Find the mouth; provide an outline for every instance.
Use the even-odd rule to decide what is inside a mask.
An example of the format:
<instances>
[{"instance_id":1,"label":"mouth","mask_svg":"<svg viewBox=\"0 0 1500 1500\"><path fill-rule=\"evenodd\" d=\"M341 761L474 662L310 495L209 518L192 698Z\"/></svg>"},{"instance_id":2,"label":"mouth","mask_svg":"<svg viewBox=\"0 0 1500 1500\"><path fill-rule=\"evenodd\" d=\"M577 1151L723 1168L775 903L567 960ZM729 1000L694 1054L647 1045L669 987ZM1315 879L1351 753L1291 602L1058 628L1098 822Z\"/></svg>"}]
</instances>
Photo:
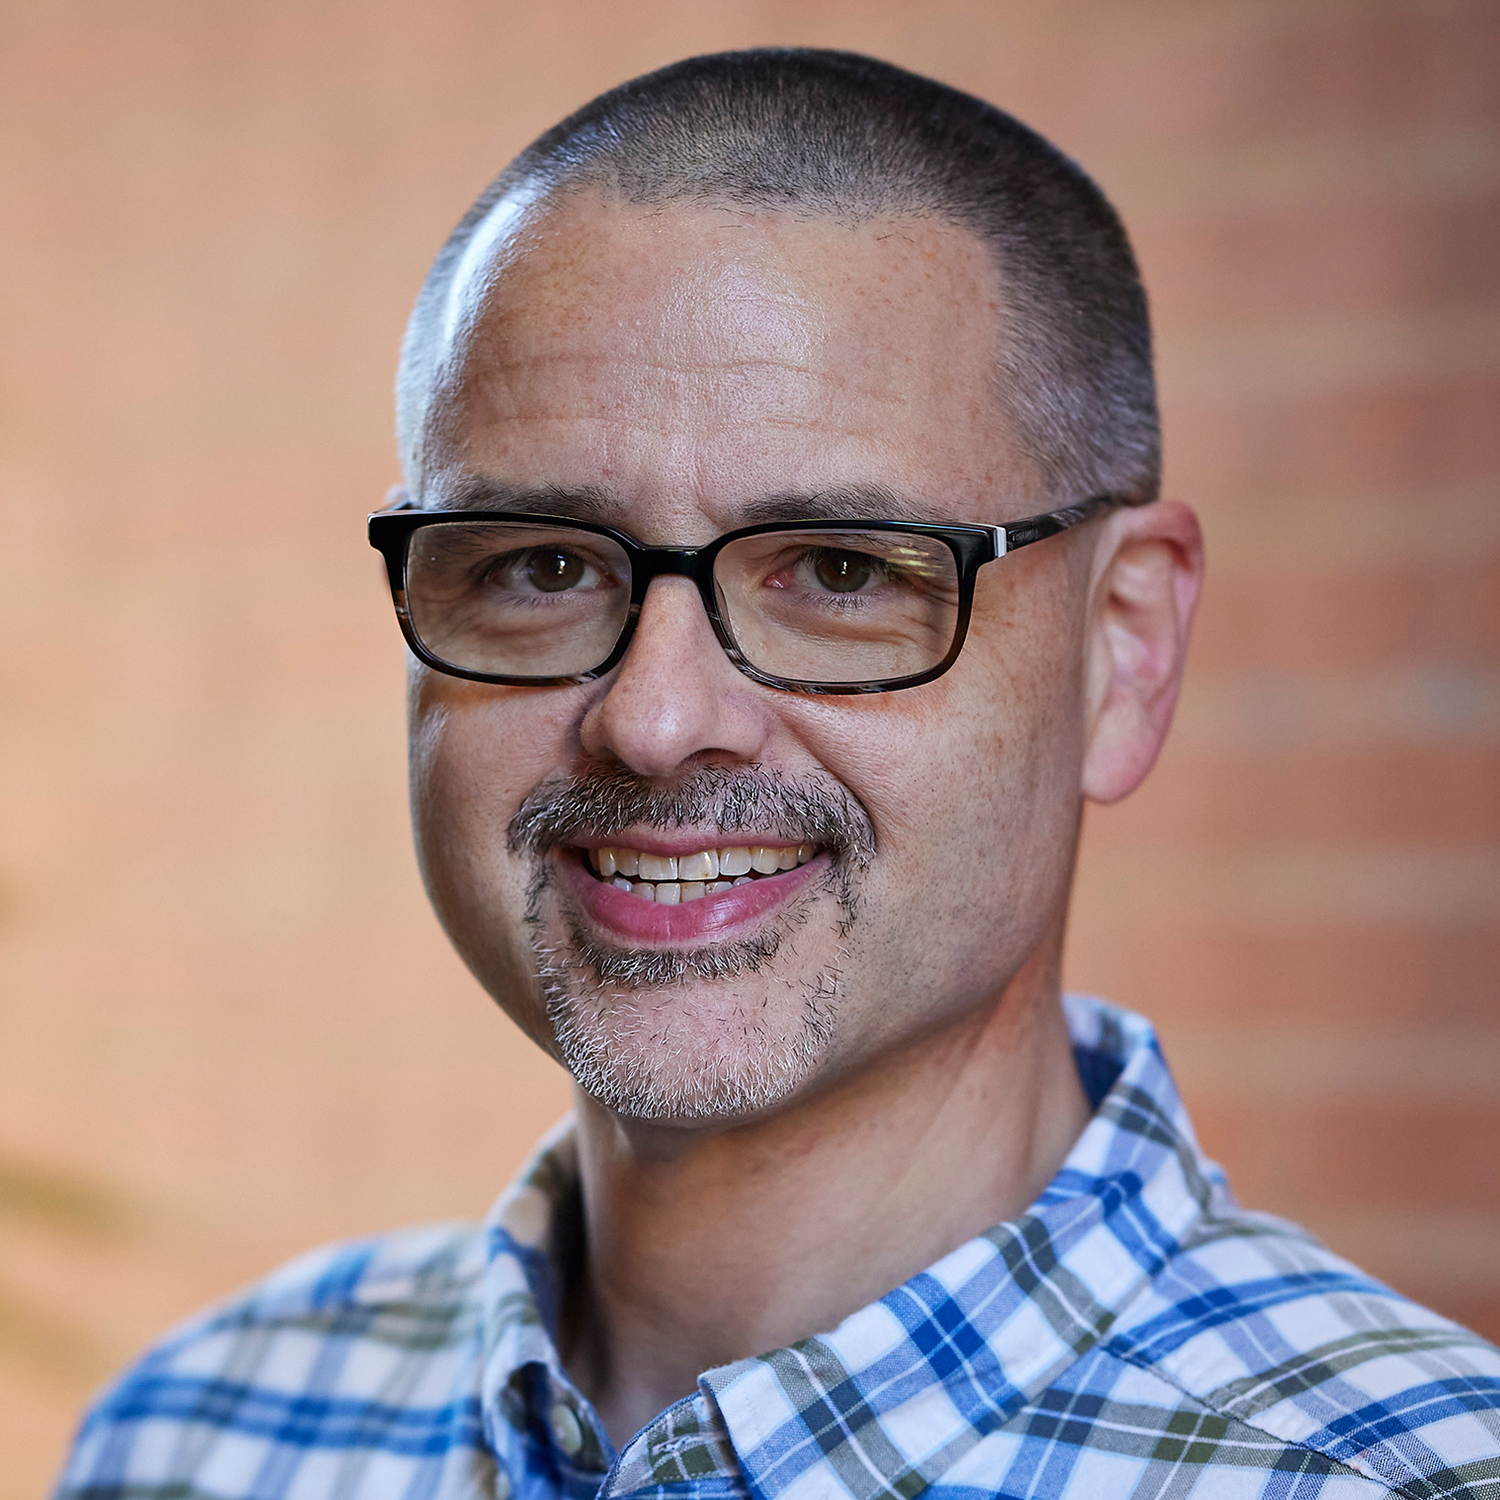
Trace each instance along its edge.
<instances>
[{"instance_id":1,"label":"mouth","mask_svg":"<svg viewBox=\"0 0 1500 1500\"><path fill-rule=\"evenodd\" d=\"M666 852L625 845L572 846L560 863L581 908L597 931L626 946L694 946L721 941L738 941L763 922L774 919L830 866L828 852L811 843L726 845Z\"/></svg>"},{"instance_id":2,"label":"mouth","mask_svg":"<svg viewBox=\"0 0 1500 1500\"><path fill-rule=\"evenodd\" d=\"M796 845L735 845L710 848L683 854L660 854L622 846L608 846L583 850L587 865L598 880L637 899L660 905L680 905L718 895L788 872L810 862L819 852L812 843Z\"/></svg>"}]
</instances>

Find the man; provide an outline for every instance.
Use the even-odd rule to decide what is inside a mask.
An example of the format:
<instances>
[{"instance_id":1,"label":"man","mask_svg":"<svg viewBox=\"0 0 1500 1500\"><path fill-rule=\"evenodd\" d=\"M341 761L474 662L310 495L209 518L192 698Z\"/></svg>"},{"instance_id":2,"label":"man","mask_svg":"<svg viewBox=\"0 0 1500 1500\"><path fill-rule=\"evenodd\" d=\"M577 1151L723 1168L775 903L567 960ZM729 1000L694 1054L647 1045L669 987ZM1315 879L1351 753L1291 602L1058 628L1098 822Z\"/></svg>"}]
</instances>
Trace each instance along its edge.
<instances>
[{"instance_id":1,"label":"man","mask_svg":"<svg viewBox=\"0 0 1500 1500\"><path fill-rule=\"evenodd\" d=\"M1123 230L1093 184L1046 143L987 105L881 64L838 53L765 52L696 59L606 94L525 151L469 213L429 274L402 353L399 423L407 493L371 523L411 653L411 769L417 842L429 893L456 946L494 998L576 1078L578 1118L554 1134L482 1230L429 1229L314 1254L160 1344L91 1413L59 1493L72 1497L270 1497L901 1496L1419 1496L1500 1494L1500 1351L1367 1279L1289 1225L1242 1212L1197 1147L1147 1023L1095 1001L1059 996L1059 961L1082 803L1125 796L1152 766L1173 710L1202 566L1190 511L1157 498L1158 444L1145 303Z\"/></svg>"}]
</instances>

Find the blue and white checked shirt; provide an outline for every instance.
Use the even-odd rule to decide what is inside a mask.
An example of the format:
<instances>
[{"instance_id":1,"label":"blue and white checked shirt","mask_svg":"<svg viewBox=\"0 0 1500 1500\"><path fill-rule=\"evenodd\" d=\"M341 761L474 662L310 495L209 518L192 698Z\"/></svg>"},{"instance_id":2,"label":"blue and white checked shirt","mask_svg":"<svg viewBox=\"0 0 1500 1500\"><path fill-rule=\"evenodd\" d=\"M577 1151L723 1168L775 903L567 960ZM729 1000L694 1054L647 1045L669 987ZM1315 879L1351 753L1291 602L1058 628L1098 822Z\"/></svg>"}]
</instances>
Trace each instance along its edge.
<instances>
[{"instance_id":1,"label":"blue and white checked shirt","mask_svg":"<svg viewBox=\"0 0 1500 1500\"><path fill-rule=\"evenodd\" d=\"M60 1500L587 1500L629 1496L665 1500L955 1500L1021 1496L1071 1500L1250 1500L1366 1500L1385 1495L1500 1500L1500 1350L1376 1283L1289 1224L1237 1208L1217 1167L1202 1157L1148 1023L1095 1000L1067 999L1078 1064L1097 1111L1054 1180L1028 1213L971 1241L827 1334L702 1374L696 1393L667 1409L618 1452L563 1368L553 1341L559 1274L578 1223L575 1145L566 1126L547 1142L483 1227L437 1227L319 1251L168 1337L102 1397L87 1417L57 1494Z\"/></svg>"}]
</instances>

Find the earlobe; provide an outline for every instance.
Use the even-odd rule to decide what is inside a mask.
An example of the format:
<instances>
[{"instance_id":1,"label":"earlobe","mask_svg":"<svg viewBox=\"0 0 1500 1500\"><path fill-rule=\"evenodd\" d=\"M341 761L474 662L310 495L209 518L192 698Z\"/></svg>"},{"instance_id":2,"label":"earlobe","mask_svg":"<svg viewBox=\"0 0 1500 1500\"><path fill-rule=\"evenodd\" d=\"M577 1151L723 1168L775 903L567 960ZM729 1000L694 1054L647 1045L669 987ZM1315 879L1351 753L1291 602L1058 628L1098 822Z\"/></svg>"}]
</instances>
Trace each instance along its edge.
<instances>
[{"instance_id":1,"label":"earlobe","mask_svg":"<svg viewBox=\"0 0 1500 1500\"><path fill-rule=\"evenodd\" d=\"M1087 734L1082 781L1083 794L1100 803L1118 801L1136 788L1154 764L1170 726L1184 670L1191 625L1203 575L1203 545L1198 520L1190 508L1178 502L1160 501L1111 516L1097 554L1090 600L1085 693Z\"/></svg>"}]
</instances>

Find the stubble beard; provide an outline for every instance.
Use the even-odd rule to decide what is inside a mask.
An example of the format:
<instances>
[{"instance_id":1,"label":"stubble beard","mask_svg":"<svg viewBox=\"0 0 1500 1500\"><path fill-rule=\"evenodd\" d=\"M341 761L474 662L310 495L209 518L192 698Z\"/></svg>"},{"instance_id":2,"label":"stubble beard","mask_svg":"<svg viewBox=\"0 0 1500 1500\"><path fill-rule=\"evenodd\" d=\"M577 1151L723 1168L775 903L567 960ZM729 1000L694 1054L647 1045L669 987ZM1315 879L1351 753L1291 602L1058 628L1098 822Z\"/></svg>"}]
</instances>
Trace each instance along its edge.
<instances>
[{"instance_id":1,"label":"stubble beard","mask_svg":"<svg viewBox=\"0 0 1500 1500\"><path fill-rule=\"evenodd\" d=\"M526 922L554 1048L581 1088L606 1108L633 1120L692 1123L745 1119L774 1107L795 1092L827 1056L838 1032L849 947L858 912L857 878L873 855L873 832L863 808L832 778L793 783L758 767L695 770L665 791L625 770L543 784L528 797L510 826L510 847L533 857ZM831 856L825 876L767 926L745 939L689 949L627 948L602 942L564 902L560 910L564 941L549 940L544 910L556 885L546 852L584 831L597 838L631 826L673 827L689 823L716 827L724 837L747 830L815 843ZM819 896L831 895L840 910L834 959L798 973L797 943ZM721 987L759 977L760 999L742 995L727 1009Z\"/></svg>"}]
</instances>

